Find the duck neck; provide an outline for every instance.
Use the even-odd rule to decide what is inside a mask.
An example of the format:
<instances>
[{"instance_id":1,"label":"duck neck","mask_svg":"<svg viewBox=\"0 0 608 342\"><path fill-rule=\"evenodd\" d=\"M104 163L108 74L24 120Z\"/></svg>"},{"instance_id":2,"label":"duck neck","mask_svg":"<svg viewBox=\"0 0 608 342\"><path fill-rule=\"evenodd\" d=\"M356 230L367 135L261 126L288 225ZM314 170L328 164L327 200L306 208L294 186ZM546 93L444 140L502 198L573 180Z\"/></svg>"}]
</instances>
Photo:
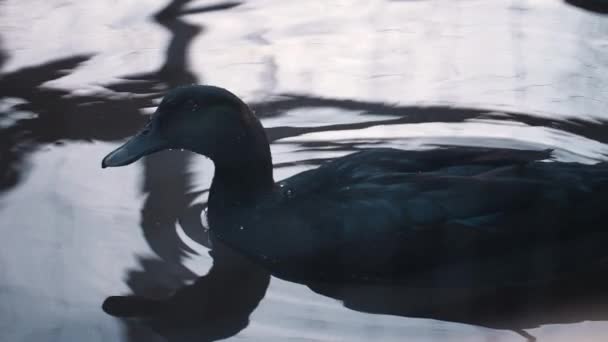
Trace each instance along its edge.
<instances>
[{"instance_id":1,"label":"duck neck","mask_svg":"<svg viewBox=\"0 0 608 342\"><path fill-rule=\"evenodd\" d=\"M264 129L256 118L249 125L240 135L238 139L231 143L230 149L236 153L221 153L223 155L211 156L216 168L209 195L209 211L219 211L228 210L240 206L244 206L254 203L261 196L272 191L274 184L272 162L269 144Z\"/></svg>"},{"instance_id":2,"label":"duck neck","mask_svg":"<svg viewBox=\"0 0 608 342\"><path fill-rule=\"evenodd\" d=\"M272 176L272 166L258 164L251 160L250 162L231 165L215 165L215 172L210 191L210 197L223 198L230 201L221 203L227 205L240 205L255 199L260 195L272 190L274 182Z\"/></svg>"}]
</instances>

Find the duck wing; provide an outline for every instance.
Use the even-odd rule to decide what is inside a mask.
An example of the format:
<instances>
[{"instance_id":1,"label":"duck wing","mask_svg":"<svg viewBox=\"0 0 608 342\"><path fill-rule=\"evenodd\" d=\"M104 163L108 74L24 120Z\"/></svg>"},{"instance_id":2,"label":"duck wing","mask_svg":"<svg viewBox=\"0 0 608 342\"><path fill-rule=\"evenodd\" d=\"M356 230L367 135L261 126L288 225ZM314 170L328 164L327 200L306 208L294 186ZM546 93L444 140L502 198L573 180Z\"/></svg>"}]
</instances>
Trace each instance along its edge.
<instances>
[{"instance_id":1,"label":"duck wing","mask_svg":"<svg viewBox=\"0 0 608 342\"><path fill-rule=\"evenodd\" d=\"M469 175L492 168L502 166L519 165L541 160L550 159L552 150L524 150L470 147L443 147L438 149L417 151L410 151L387 148L369 149L330 161L318 169L298 174L287 180L295 186L300 182L310 186L308 182L311 176L337 186L341 184L340 180L347 184L358 181L361 177L366 178L391 173L405 173L428 172L442 170L446 174L451 173L455 175ZM318 184L320 188L326 184Z\"/></svg>"},{"instance_id":2,"label":"duck wing","mask_svg":"<svg viewBox=\"0 0 608 342\"><path fill-rule=\"evenodd\" d=\"M301 259L297 272L316 273L322 278L345 278L358 277L384 279L405 278L412 279L413 274L424 274L422 282L438 278L437 274L461 274L474 265L478 273L505 282L518 281L525 278L519 267L539 258L570 261L551 265L551 273L562 273L576 267L573 256L579 261L600 258L603 252L597 238L583 243L580 239L603 233L601 205L608 199L608 168L607 164L589 165L538 161L550 157L550 151L527 151L475 148L443 148L430 151L404 151L389 149L368 150L332 161L315 170L305 172L281 182L284 193L274 206L272 222L266 222L268 237L277 241L276 255L278 260L289 258L292 265ZM281 240L280 236L289 236L296 244ZM577 246L575 252L567 250L568 245Z\"/></svg>"}]
</instances>

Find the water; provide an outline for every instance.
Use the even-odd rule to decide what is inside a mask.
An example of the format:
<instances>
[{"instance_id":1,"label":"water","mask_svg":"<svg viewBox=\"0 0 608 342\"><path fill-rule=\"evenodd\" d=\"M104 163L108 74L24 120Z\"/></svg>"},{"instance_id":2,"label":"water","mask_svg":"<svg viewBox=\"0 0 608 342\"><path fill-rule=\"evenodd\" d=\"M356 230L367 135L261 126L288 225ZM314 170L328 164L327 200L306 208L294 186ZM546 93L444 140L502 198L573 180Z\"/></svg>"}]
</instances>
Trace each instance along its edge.
<instances>
[{"instance_id":1,"label":"water","mask_svg":"<svg viewBox=\"0 0 608 342\"><path fill-rule=\"evenodd\" d=\"M289 2L272 0L250 2L172 1L117 1L113 2L6 0L0 3L0 280L0 341L190 341L193 336L169 334L157 326L119 320L104 314L99 306L108 295L133 293L161 297L207 273L213 261L208 254L209 237L200 218L213 170L211 162L182 151L161 152L126 168L100 170L101 158L143 125L164 90L181 84L204 83L227 87L251 104L264 124L271 140L277 181L319 163L371 145L415 149L440 144L482 145L554 149L558 159L589 163L606 159L608 148L608 53L608 19L601 13L556 0L472 1L369 1L357 0ZM310 340L315 341L522 341L522 337L509 331L427 319L368 314L345 308L338 301L316 294L306 287L272 278L231 256L225 256L234 273L220 274L216 302L207 300L209 311L200 313L198 341L222 338L250 341ZM608 334L608 324L599 320L567 324L548 324L528 331L543 341L597 341ZM224 308L228 318L218 319Z\"/></svg>"}]
</instances>

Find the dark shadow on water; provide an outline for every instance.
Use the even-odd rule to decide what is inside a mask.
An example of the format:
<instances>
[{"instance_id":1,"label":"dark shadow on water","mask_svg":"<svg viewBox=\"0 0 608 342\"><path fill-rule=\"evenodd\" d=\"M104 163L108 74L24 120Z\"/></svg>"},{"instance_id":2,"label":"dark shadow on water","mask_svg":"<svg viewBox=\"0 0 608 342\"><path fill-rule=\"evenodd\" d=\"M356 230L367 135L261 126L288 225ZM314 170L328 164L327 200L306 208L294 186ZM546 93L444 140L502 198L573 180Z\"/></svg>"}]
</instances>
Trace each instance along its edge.
<instances>
[{"instance_id":1,"label":"dark shadow on water","mask_svg":"<svg viewBox=\"0 0 608 342\"><path fill-rule=\"evenodd\" d=\"M541 286L480 289L430 289L402 287L391 285L341 284L307 284L315 292L342 301L344 306L357 311L378 314L387 314L408 317L426 318L477 325L495 329L511 330L531 340L525 329L535 328L545 324L566 324L587 321L608 321L608 277L604 275L598 276L587 276L574 279L565 279Z\"/></svg>"},{"instance_id":2,"label":"dark shadow on water","mask_svg":"<svg viewBox=\"0 0 608 342\"><path fill-rule=\"evenodd\" d=\"M379 102L364 102L364 101L323 98L299 94L284 94L284 99L263 103L253 103L252 107L260 118L276 116L283 112L299 108L333 108L355 112L367 115L394 116L394 118L365 122L342 124L332 124L324 126L308 127L291 127L287 126L267 128L267 133L271 141L293 136L314 132L359 129L380 125L410 124L430 122L451 123L465 122L471 120L483 120L510 121L525 124L529 126L548 127L577 135L604 143L608 143L607 127L608 121L597 119L593 121L576 118L571 118L564 120L541 117L523 113L497 111L472 108L461 108L446 106L413 106L391 105Z\"/></svg>"},{"instance_id":3,"label":"dark shadow on water","mask_svg":"<svg viewBox=\"0 0 608 342\"><path fill-rule=\"evenodd\" d=\"M15 98L22 100L6 112L0 114L0 119L9 119L18 112L30 112L35 114L30 117L20 119L10 126L0 128L0 191L5 191L18 184L25 170L24 156L47 144L58 144L74 141L114 141L125 138L144 123L146 118L139 114L140 108L153 105L152 99L156 97L152 95L135 98L128 96L117 97L110 100L103 94L83 95L74 95L64 90L42 87L44 83L61 77L68 74L82 63L88 61L90 56L83 55L56 60L40 65L21 69L9 74L0 75L0 99ZM116 125L116 117L120 118L121 125Z\"/></svg>"}]
</instances>

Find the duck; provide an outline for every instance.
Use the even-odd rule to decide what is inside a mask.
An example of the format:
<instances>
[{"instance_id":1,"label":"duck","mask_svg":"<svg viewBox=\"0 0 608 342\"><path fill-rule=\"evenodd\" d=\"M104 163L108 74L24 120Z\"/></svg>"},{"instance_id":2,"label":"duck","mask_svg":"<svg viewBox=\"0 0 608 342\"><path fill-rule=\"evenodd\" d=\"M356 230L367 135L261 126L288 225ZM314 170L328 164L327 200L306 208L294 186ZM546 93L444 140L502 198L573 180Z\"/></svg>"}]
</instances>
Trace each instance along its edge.
<instances>
[{"instance_id":1,"label":"duck","mask_svg":"<svg viewBox=\"0 0 608 342\"><path fill-rule=\"evenodd\" d=\"M229 90L209 85L187 85L168 91L142 130L102 159L102 168L128 165L147 155L166 149L186 149L210 159L215 168L208 199L207 220L213 237L280 278L297 282L340 283L380 283L401 284L414 288L449 288L472 289L479 292L547 284L605 271L608 264L608 231L606 227L608 195L608 163L586 164L554 161L551 150L520 150L505 148L442 146L427 150L404 150L389 148L370 148L325 162L321 165L275 183L270 146L263 126L247 104Z\"/></svg>"}]
</instances>

